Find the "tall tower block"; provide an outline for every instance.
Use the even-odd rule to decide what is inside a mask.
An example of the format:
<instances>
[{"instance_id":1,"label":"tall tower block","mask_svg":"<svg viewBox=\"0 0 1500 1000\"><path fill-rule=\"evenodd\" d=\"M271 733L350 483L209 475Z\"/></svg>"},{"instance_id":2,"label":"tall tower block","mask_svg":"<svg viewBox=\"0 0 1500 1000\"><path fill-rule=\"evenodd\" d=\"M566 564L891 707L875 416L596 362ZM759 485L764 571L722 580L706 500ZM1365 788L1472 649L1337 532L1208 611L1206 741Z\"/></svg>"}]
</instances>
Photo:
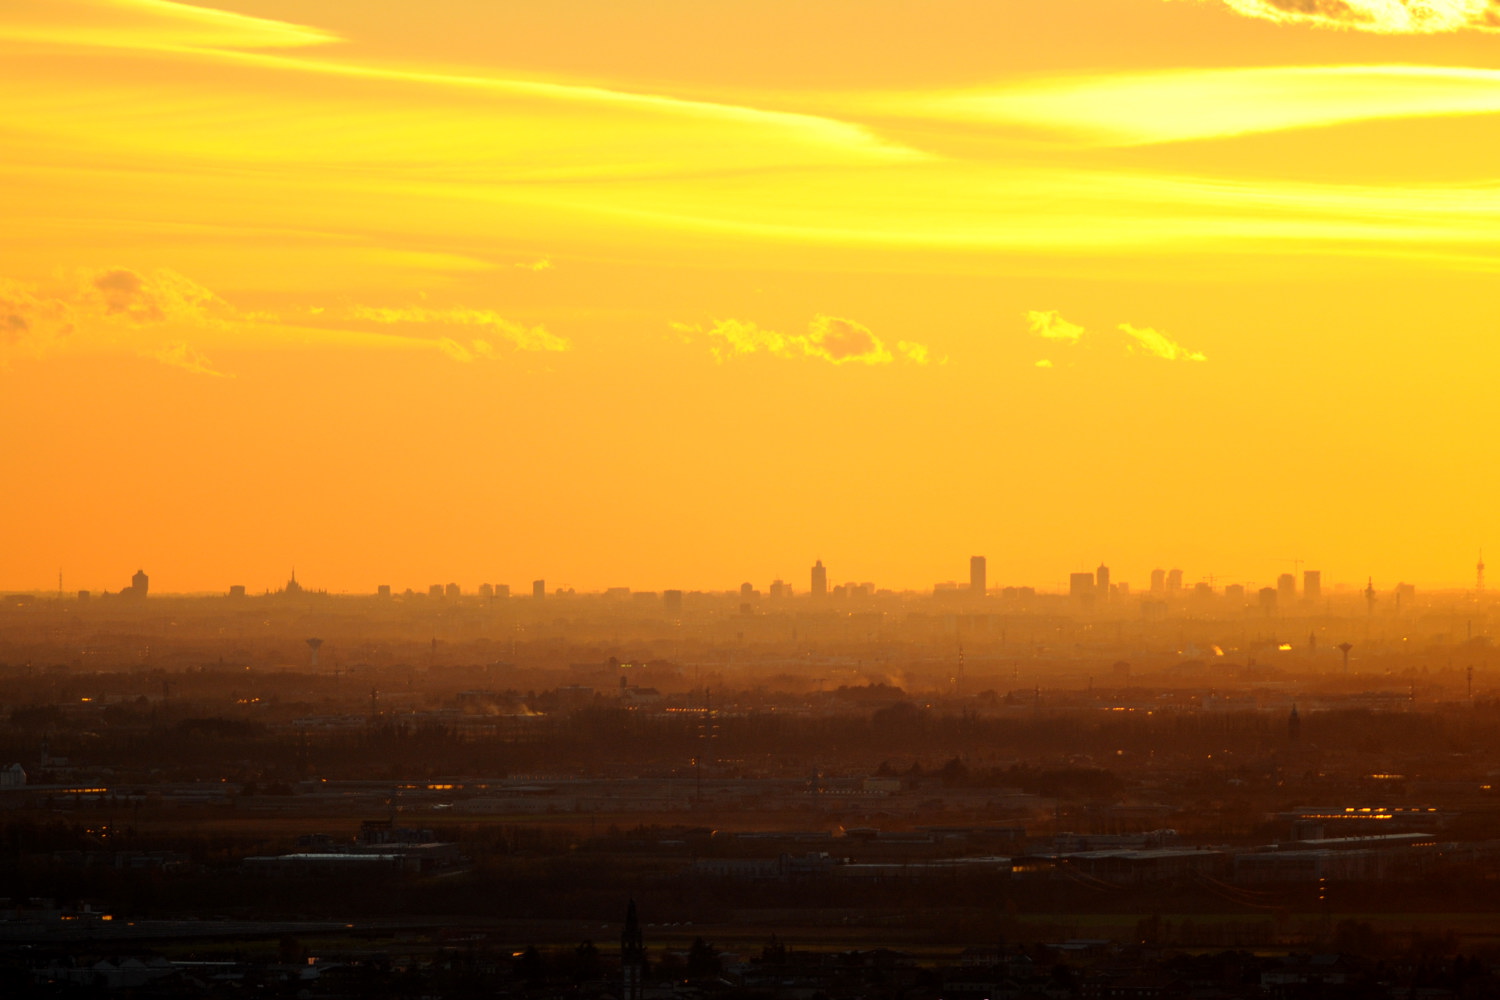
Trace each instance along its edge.
<instances>
[{"instance_id":1,"label":"tall tower block","mask_svg":"<svg viewBox=\"0 0 1500 1000\"><path fill-rule=\"evenodd\" d=\"M978 598L985 597L987 590L987 567L986 556L971 556L970 561L970 586L971 596Z\"/></svg>"},{"instance_id":2,"label":"tall tower block","mask_svg":"<svg viewBox=\"0 0 1500 1000\"><path fill-rule=\"evenodd\" d=\"M632 898L628 906L625 926L621 938L621 1000L641 1000L646 956L635 903Z\"/></svg>"},{"instance_id":3,"label":"tall tower block","mask_svg":"<svg viewBox=\"0 0 1500 1000\"><path fill-rule=\"evenodd\" d=\"M1303 598L1308 601L1318 601L1321 597L1321 570L1303 570Z\"/></svg>"},{"instance_id":4,"label":"tall tower block","mask_svg":"<svg viewBox=\"0 0 1500 1000\"><path fill-rule=\"evenodd\" d=\"M813 597L826 597L828 592L827 583L827 570L819 559L811 569L810 586L810 591Z\"/></svg>"}]
</instances>

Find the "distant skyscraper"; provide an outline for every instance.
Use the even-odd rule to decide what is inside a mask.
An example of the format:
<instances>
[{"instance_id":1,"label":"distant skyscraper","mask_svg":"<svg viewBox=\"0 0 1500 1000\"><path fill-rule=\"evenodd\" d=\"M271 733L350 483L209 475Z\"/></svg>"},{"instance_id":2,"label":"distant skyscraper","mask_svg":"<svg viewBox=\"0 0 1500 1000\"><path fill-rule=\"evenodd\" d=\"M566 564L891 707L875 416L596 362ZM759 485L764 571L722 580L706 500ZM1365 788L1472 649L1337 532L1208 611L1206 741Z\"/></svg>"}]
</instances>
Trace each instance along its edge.
<instances>
[{"instance_id":1,"label":"distant skyscraper","mask_svg":"<svg viewBox=\"0 0 1500 1000\"><path fill-rule=\"evenodd\" d=\"M663 592L663 607L665 612L669 614L680 614L682 610L683 596L683 591L675 589L673 590L667 590Z\"/></svg>"},{"instance_id":2,"label":"distant skyscraper","mask_svg":"<svg viewBox=\"0 0 1500 1000\"><path fill-rule=\"evenodd\" d=\"M1085 600L1092 599L1096 591L1095 577L1093 573L1085 572L1070 573L1069 582L1069 593L1071 597Z\"/></svg>"},{"instance_id":3,"label":"distant skyscraper","mask_svg":"<svg viewBox=\"0 0 1500 1000\"><path fill-rule=\"evenodd\" d=\"M1150 590L1152 594L1162 594L1165 590L1166 571L1160 568L1151 570L1150 579Z\"/></svg>"},{"instance_id":4,"label":"distant skyscraper","mask_svg":"<svg viewBox=\"0 0 1500 1000\"><path fill-rule=\"evenodd\" d=\"M1182 590L1183 570L1175 568L1168 572L1166 579L1166 589L1168 593L1176 593Z\"/></svg>"},{"instance_id":5,"label":"distant skyscraper","mask_svg":"<svg viewBox=\"0 0 1500 1000\"><path fill-rule=\"evenodd\" d=\"M494 598L497 600L508 600L511 595L509 584L497 584L494 588Z\"/></svg>"},{"instance_id":6,"label":"distant skyscraper","mask_svg":"<svg viewBox=\"0 0 1500 1000\"><path fill-rule=\"evenodd\" d=\"M133 575L130 590L130 595L135 598L142 599L146 598L148 594L149 584L149 577L145 574L143 570L138 569L137 573Z\"/></svg>"},{"instance_id":7,"label":"distant skyscraper","mask_svg":"<svg viewBox=\"0 0 1500 1000\"><path fill-rule=\"evenodd\" d=\"M1278 575L1277 586L1278 599L1281 603L1290 604L1296 600L1296 582L1295 577L1291 572Z\"/></svg>"},{"instance_id":8,"label":"distant skyscraper","mask_svg":"<svg viewBox=\"0 0 1500 1000\"><path fill-rule=\"evenodd\" d=\"M461 593L459 585L455 583L449 583L445 588L445 596L450 599L456 599L460 597Z\"/></svg>"},{"instance_id":9,"label":"distant skyscraper","mask_svg":"<svg viewBox=\"0 0 1500 1000\"><path fill-rule=\"evenodd\" d=\"M1107 599L1110 595L1110 571L1108 567L1101 562L1095 572L1095 588L1098 595L1101 599Z\"/></svg>"},{"instance_id":10,"label":"distant skyscraper","mask_svg":"<svg viewBox=\"0 0 1500 1000\"><path fill-rule=\"evenodd\" d=\"M546 594L546 584L544 579L533 580L532 589L533 599L543 599Z\"/></svg>"},{"instance_id":11,"label":"distant skyscraper","mask_svg":"<svg viewBox=\"0 0 1500 1000\"><path fill-rule=\"evenodd\" d=\"M626 920L621 939L621 1000L641 1000L646 962L646 954L634 900L628 904Z\"/></svg>"},{"instance_id":12,"label":"distant skyscraper","mask_svg":"<svg viewBox=\"0 0 1500 1000\"><path fill-rule=\"evenodd\" d=\"M970 560L970 590L973 597L985 597L987 590L987 569L986 556L972 556Z\"/></svg>"},{"instance_id":13,"label":"distant skyscraper","mask_svg":"<svg viewBox=\"0 0 1500 1000\"><path fill-rule=\"evenodd\" d=\"M433 584L429 586L428 596L434 598L442 598L444 591L443 584Z\"/></svg>"},{"instance_id":14,"label":"distant skyscraper","mask_svg":"<svg viewBox=\"0 0 1500 1000\"><path fill-rule=\"evenodd\" d=\"M1309 601L1318 601L1321 596L1321 571L1307 570L1303 574L1303 597Z\"/></svg>"},{"instance_id":15,"label":"distant skyscraper","mask_svg":"<svg viewBox=\"0 0 1500 1000\"><path fill-rule=\"evenodd\" d=\"M1266 587L1260 590L1258 595L1260 607L1268 617L1275 612L1277 604L1277 592L1274 588Z\"/></svg>"},{"instance_id":16,"label":"distant skyscraper","mask_svg":"<svg viewBox=\"0 0 1500 1000\"><path fill-rule=\"evenodd\" d=\"M387 598L391 597L391 588L389 584L383 584L377 586L377 596L381 598Z\"/></svg>"},{"instance_id":17,"label":"distant skyscraper","mask_svg":"<svg viewBox=\"0 0 1500 1000\"><path fill-rule=\"evenodd\" d=\"M826 597L828 592L827 579L827 570L819 559L811 569L811 594L815 597Z\"/></svg>"}]
</instances>

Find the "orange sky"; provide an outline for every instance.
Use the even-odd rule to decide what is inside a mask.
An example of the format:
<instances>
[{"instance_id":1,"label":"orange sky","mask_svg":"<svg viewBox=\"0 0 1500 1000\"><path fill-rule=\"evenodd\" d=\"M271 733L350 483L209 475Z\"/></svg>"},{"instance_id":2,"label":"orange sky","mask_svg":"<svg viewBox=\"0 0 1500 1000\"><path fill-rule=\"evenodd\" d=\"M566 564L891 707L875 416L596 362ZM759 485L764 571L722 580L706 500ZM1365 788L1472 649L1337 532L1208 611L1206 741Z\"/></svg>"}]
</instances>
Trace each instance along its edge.
<instances>
[{"instance_id":1,"label":"orange sky","mask_svg":"<svg viewBox=\"0 0 1500 1000\"><path fill-rule=\"evenodd\" d=\"M1118 579L1144 585L1151 567L1182 566L1187 580L1268 582L1300 561L1331 579L1464 586L1492 529L1499 195L1500 18L1486 0L1350 0L1342 24L1282 0L714 0L362 3L345 0L12 0L0 9L0 414L8 431L0 506L8 530L0 589L119 588L140 565L168 592L278 587L294 564L308 585L354 592L437 583L712 589L785 577L800 589L815 557L842 580L915 588L966 575L969 554L988 555L990 581L1050 588L1105 559Z\"/></svg>"}]
</instances>

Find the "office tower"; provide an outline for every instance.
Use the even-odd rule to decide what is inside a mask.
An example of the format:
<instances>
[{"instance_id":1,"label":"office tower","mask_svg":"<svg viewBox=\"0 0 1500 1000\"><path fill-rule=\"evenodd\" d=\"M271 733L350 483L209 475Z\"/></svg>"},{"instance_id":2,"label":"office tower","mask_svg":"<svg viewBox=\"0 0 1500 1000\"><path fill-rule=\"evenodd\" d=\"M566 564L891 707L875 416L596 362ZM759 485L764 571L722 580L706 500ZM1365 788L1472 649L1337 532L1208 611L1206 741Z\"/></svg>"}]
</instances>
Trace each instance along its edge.
<instances>
[{"instance_id":1,"label":"office tower","mask_svg":"<svg viewBox=\"0 0 1500 1000\"><path fill-rule=\"evenodd\" d=\"M377 596L381 598L391 598L391 588L389 584L383 584L377 586Z\"/></svg>"},{"instance_id":2,"label":"office tower","mask_svg":"<svg viewBox=\"0 0 1500 1000\"><path fill-rule=\"evenodd\" d=\"M1095 577L1093 573L1087 572L1078 572L1070 574L1069 585L1069 593L1072 598L1091 599L1094 595L1096 590Z\"/></svg>"},{"instance_id":3,"label":"office tower","mask_svg":"<svg viewBox=\"0 0 1500 1000\"><path fill-rule=\"evenodd\" d=\"M508 600L511 595L509 584L498 584L494 586L494 598L497 600Z\"/></svg>"},{"instance_id":4,"label":"office tower","mask_svg":"<svg viewBox=\"0 0 1500 1000\"><path fill-rule=\"evenodd\" d=\"M493 598L493 588L491 584L487 583L482 583L479 589L479 595L482 599L489 600Z\"/></svg>"},{"instance_id":5,"label":"office tower","mask_svg":"<svg viewBox=\"0 0 1500 1000\"><path fill-rule=\"evenodd\" d=\"M1108 567L1101 562L1095 572L1095 588L1098 595L1101 599L1107 599L1110 595L1110 571Z\"/></svg>"},{"instance_id":6,"label":"office tower","mask_svg":"<svg viewBox=\"0 0 1500 1000\"><path fill-rule=\"evenodd\" d=\"M1321 593L1321 571L1308 570L1303 572L1303 597L1309 601L1316 601L1320 599Z\"/></svg>"},{"instance_id":7,"label":"office tower","mask_svg":"<svg viewBox=\"0 0 1500 1000\"><path fill-rule=\"evenodd\" d=\"M445 588L445 596L450 599L455 599L459 598L461 593L459 585L455 583L448 583Z\"/></svg>"},{"instance_id":8,"label":"office tower","mask_svg":"<svg viewBox=\"0 0 1500 1000\"><path fill-rule=\"evenodd\" d=\"M244 585L231 585L229 589L229 596L232 598L244 598L246 595L246 589Z\"/></svg>"},{"instance_id":9,"label":"office tower","mask_svg":"<svg viewBox=\"0 0 1500 1000\"><path fill-rule=\"evenodd\" d=\"M544 579L533 580L532 589L533 599L544 599L546 592L546 585Z\"/></svg>"},{"instance_id":10,"label":"office tower","mask_svg":"<svg viewBox=\"0 0 1500 1000\"><path fill-rule=\"evenodd\" d=\"M1286 604L1294 602L1296 598L1296 585L1295 576L1290 573L1282 573L1277 580L1277 591L1279 601Z\"/></svg>"},{"instance_id":11,"label":"office tower","mask_svg":"<svg viewBox=\"0 0 1500 1000\"><path fill-rule=\"evenodd\" d=\"M815 597L826 597L828 592L827 581L827 570L819 559L811 569L811 594Z\"/></svg>"},{"instance_id":12,"label":"office tower","mask_svg":"<svg viewBox=\"0 0 1500 1000\"><path fill-rule=\"evenodd\" d=\"M1182 589L1183 571L1177 567L1168 572L1166 579L1166 589L1168 593L1177 593Z\"/></svg>"},{"instance_id":13,"label":"office tower","mask_svg":"<svg viewBox=\"0 0 1500 1000\"><path fill-rule=\"evenodd\" d=\"M1150 590L1152 594L1160 595L1165 592L1165 582L1166 574L1165 570L1159 568L1151 570L1150 579Z\"/></svg>"},{"instance_id":14,"label":"office tower","mask_svg":"<svg viewBox=\"0 0 1500 1000\"><path fill-rule=\"evenodd\" d=\"M669 614L680 614L682 610L683 591L674 589L672 590L667 590L663 592L663 607L665 612Z\"/></svg>"},{"instance_id":15,"label":"office tower","mask_svg":"<svg viewBox=\"0 0 1500 1000\"><path fill-rule=\"evenodd\" d=\"M972 556L970 560L970 590L973 597L985 597L987 590L987 573L986 558L982 556Z\"/></svg>"},{"instance_id":16,"label":"office tower","mask_svg":"<svg viewBox=\"0 0 1500 1000\"><path fill-rule=\"evenodd\" d=\"M646 952L637 915L635 900L631 899L628 906L626 920L621 939L621 983L620 1000L641 1000L643 993L643 981L646 965Z\"/></svg>"},{"instance_id":17,"label":"office tower","mask_svg":"<svg viewBox=\"0 0 1500 1000\"><path fill-rule=\"evenodd\" d=\"M1259 605L1268 617L1275 612L1277 604L1277 592L1274 588L1266 587L1260 590L1258 594Z\"/></svg>"},{"instance_id":18,"label":"office tower","mask_svg":"<svg viewBox=\"0 0 1500 1000\"><path fill-rule=\"evenodd\" d=\"M441 598L444 592L443 585L439 584L433 584L429 586L428 596L434 598Z\"/></svg>"}]
</instances>

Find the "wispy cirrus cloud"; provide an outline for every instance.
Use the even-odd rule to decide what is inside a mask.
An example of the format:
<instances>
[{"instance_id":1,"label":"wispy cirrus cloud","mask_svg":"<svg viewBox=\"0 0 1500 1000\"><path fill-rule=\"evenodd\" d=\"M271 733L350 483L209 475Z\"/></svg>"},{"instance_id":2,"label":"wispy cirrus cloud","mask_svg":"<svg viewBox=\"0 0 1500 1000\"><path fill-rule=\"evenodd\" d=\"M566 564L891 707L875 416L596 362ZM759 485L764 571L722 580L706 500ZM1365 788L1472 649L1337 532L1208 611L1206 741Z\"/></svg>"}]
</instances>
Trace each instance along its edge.
<instances>
[{"instance_id":1,"label":"wispy cirrus cloud","mask_svg":"<svg viewBox=\"0 0 1500 1000\"><path fill-rule=\"evenodd\" d=\"M1070 350L1102 351L1131 356L1153 358L1166 361L1202 362L1208 360L1202 352L1190 350L1169 336L1151 327L1137 327L1129 323L1121 323L1111 331L1097 334L1066 320L1055 310L1032 310L1026 314L1028 329L1033 336ZM1058 364L1051 358L1042 358L1034 363L1038 368L1055 368Z\"/></svg>"},{"instance_id":2,"label":"wispy cirrus cloud","mask_svg":"<svg viewBox=\"0 0 1500 1000\"><path fill-rule=\"evenodd\" d=\"M0 20L0 39L61 44L174 51L204 49L281 49L320 45L341 40L333 33L307 26L167 0L13 0Z\"/></svg>"},{"instance_id":3,"label":"wispy cirrus cloud","mask_svg":"<svg viewBox=\"0 0 1500 1000\"><path fill-rule=\"evenodd\" d=\"M1429 34L1469 30L1500 31L1500 4L1492 0L1214 0L1241 14L1284 24L1297 24L1389 34Z\"/></svg>"},{"instance_id":4,"label":"wispy cirrus cloud","mask_svg":"<svg viewBox=\"0 0 1500 1000\"><path fill-rule=\"evenodd\" d=\"M850 319L819 315L810 322L806 333L786 334L763 328L753 322L732 319L718 320L706 327L698 324L672 323L672 328L689 341L706 342L713 357L721 363L737 357L760 354L781 358L814 358L838 365L851 363L871 365L889 365L899 357L911 363L925 365L929 363L930 351L926 345L908 341L898 341L895 352L868 328Z\"/></svg>"},{"instance_id":5,"label":"wispy cirrus cloud","mask_svg":"<svg viewBox=\"0 0 1500 1000\"><path fill-rule=\"evenodd\" d=\"M1087 145L1128 146L1209 139L1391 119L1500 113L1500 71L1488 68L1389 64L1357 65L1188 68L1059 76L1021 81L995 88L868 98L874 109L937 121L1017 126L1055 135Z\"/></svg>"}]
</instances>

